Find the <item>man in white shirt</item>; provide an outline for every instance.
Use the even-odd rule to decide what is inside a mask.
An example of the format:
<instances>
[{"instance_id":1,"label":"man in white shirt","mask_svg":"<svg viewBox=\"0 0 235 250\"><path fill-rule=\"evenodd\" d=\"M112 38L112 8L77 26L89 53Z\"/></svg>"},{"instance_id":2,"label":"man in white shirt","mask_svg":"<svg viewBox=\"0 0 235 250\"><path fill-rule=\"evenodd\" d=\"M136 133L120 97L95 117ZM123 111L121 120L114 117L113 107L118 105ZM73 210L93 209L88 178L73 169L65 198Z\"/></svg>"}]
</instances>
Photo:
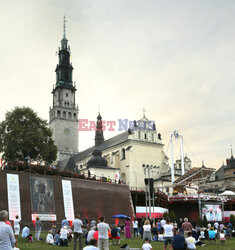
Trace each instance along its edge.
<instances>
[{"instance_id":1,"label":"man in white shirt","mask_svg":"<svg viewBox=\"0 0 235 250\"><path fill-rule=\"evenodd\" d=\"M167 223L163 226L164 230L164 250L167 248L168 242L170 246L169 249L172 249L173 241L174 238L173 231L174 228L172 224L171 224L169 219L167 219L166 222Z\"/></svg>"},{"instance_id":2,"label":"man in white shirt","mask_svg":"<svg viewBox=\"0 0 235 250\"><path fill-rule=\"evenodd\" d=\"M92 229L88 232L87 237L87 241L86 239L87 243L90 243L90 240L95 238L93 237L94 235L94 233L96 229L96 227L92 227L94 228L90 228Z\"/></svg>"},{"instance_id":3,"label":"man in white shirt","mask_svg":"<svg viewBox=\"0 0 235 250\"><path fill-rule=\"evenodd\" d=\"M97 240L95 239L91 239L90 241L90 245L83 248L83 250L99 250L99 248L97 248Z\"/></svg>"},{"instance_id":4,"label":"man in white shirt","mask_svg":"<svg viewBox=\"0 0 235 250\"><path fill-rule=\"evenodd\" d=\"M192 233L190 232L188 232L188 236L190 237L186 238L187 248L187 249L192 250L192 249L196 249L196 244L195 246L196 240L193 236L192 238Z\"/></svg>"},{"instance_id":5,"label":"man in white shirt","mask_svg":"<svg viewBox=\"0 0 235 250\"><path fill-rule=\"evenodd\" d=\"M100 217L100 222L97 226L98 230L98 248L101 250L109 250L109 239L108 232L110 229L109 225L103 221L105 221L105 219L102 215L102 217Z\"/></svg>"},{"instance_id":6,"label":"man in white shirt","mask_svg":"<svg viewBox=\"0 0 235 250\"><path fill-rule=\"evenodd\" d=\"M153 250L152 246L149 242L149 239L147 238L146 237L145 242L142 246L142 250Z\"/></svg>"},{"instance_id":7,"label":"man in white shirt","mask_svg":"<svg viewBox=\"0 0 235 250\"><path fill-rule=\"evenodd\" d=\"M6 222L8 218L8 212L4 210L2 211L0 211L0 249L9 250L14 249L15 245L15 240L11 226L7 225Z\"/></svg>"},{"instance_id":8,"label":"man in white shirt","mask_svg":"<svg viewBox=\"0 0 235 250\"><path fill-rule=\"evenodd\" d=\"M82 232L83 234L82 229L83 223L80 218L80 215L78 214L75 215L75 220L73 221L74 233L74 250L76 250L77 246L77 238L79 241L79 250L82 250Z\"/></svg>"},{"instance_id":9,"label":"man in white shirt","mask_svg":"<svg viewBox=\"0 0 235 250\"><path fill-rule=\"evenodd\" d=\"M136 218L132 221L133 229L134 237L137 236L138 238L138 222Z\"/></svg>"},{"instance_id":10,"label":"man in white shirt","mask_svg":"<svg viewBox=\"0 0 235 250\"><path fill-rule=\"evenodd\" d=\"M163 231L164 225L166 224L166 220L164 218L164 216L160 222L161 223L162 233Z\"/></svg>"}]
</instances>

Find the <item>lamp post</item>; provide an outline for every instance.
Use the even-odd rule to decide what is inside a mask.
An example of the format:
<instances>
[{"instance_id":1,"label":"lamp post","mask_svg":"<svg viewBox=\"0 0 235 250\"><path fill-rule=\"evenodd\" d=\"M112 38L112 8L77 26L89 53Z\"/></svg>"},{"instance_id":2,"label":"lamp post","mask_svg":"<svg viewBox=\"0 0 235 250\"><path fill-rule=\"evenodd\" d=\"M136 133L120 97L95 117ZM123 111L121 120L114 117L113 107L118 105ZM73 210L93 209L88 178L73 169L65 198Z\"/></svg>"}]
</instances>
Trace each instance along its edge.
<instances>
[{"instance_id":1,"label":"lamp post","mask_svg":"<svg viewBox=\"0 0 235 250\"><path fill-rule=\"evenodd\" d=\"M152 205L153 207L153 215L154 213L154 208L155 204L154 199L155 201L154 192L153 175L153 169L154 169L157 167L152 165L147 165L143 164L142 166L144 170L145 180L144 178L145 184L145 194L146 212L146 218L148 217L147 208L149 208L149 219L152 219ZM155 216L153 216L154 218L154 224L155 222Z\"/></svg>"}]
</instances>

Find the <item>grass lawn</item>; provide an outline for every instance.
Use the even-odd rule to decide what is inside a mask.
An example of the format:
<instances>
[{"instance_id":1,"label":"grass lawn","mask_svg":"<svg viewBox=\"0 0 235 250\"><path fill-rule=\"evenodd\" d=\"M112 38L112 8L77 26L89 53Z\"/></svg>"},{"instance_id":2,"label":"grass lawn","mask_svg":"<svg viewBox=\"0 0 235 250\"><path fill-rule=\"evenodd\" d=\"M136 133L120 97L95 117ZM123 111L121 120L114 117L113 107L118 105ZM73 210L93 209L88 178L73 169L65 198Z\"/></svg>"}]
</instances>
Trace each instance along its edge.
<instances>
[{"instance_id":1,"label":"grass lawn","mask_svg":"<svg viewBox=\"0 0 235 250\"><path fill-rule=\"evenodd\" d=\"M36 250L40 250L44 249L46 250L55 249L53 250L60 249L73 249L73 243L69 243L69 247L65 247L55 246L49 245L44 242L40 242L26 243L20 237L19 239L19 243L18 247L22 250L32 250L32 249ZM225 246L221 246L219 241L217 241L217 244L212 243L209 245L206 241L207 246L203 247L198 246L197 249L208 250L220 249L231 250L235 250L235 238L230 239L226 240ZM140 238L132 239L124 239L124 237L121 241L121 246L125 243L127 243L130 247L131 248L140 248L141 250L142 245L142 241ZM157 249L163 249L163 242L151 242L152 246L154 250ZM110 245L110 250L120 249L120 246L116 246ZM46 237L46 233L42 233L40 238L45 239ZM77 244L77 248L78 250L78 246ZM111 240L110 243L111 245Z\"/></svg>"}]
</instances>

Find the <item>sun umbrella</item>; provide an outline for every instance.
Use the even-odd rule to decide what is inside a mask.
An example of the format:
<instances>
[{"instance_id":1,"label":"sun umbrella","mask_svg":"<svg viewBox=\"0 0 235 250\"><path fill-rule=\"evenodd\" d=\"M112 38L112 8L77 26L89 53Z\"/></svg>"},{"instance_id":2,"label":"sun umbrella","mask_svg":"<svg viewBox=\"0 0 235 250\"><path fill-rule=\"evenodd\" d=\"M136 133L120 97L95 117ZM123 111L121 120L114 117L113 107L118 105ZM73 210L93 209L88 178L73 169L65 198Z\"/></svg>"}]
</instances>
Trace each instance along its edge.
<instances>
[{"instance_id":1,"label":"sun umbrella","mask_svg":"<svg viewBox=\"0 0 235 250\"><path fill-rule=\"evenodd\" d=\"M126 218L132 219L128 216L124 215L120 214L121 215L113 215L112 218L123 219L128 219Z\"/></svg>"},{"instance_id":2,"label":"sun umbrella","mask_svg":"<svg viewBox=\"0 0 235 250\"><path fill-rule=\"evenodd\" d=\"M222 196L235 196L235 192L228 190L227 190L222 193L218 195Z\"/></svg>"}]
</instances>

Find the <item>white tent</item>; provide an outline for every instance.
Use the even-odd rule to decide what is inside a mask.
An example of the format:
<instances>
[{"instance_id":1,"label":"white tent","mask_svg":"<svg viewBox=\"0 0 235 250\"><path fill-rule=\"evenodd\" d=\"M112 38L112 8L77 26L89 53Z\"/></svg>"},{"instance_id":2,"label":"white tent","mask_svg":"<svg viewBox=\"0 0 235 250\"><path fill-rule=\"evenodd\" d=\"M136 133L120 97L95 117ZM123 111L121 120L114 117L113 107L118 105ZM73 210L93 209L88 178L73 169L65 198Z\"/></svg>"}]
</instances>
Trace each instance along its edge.
<instances>
[{"instance_id":1,"label":"white tent","mask_svg":"<svg viewBox=\"0 0 235 250\"><path fill-rule=\"evenodd\" d=\"M222 193L218 195L222 196L235 196L235 192L228 190L227 190Z\"/></svg>"}]
</instances>

